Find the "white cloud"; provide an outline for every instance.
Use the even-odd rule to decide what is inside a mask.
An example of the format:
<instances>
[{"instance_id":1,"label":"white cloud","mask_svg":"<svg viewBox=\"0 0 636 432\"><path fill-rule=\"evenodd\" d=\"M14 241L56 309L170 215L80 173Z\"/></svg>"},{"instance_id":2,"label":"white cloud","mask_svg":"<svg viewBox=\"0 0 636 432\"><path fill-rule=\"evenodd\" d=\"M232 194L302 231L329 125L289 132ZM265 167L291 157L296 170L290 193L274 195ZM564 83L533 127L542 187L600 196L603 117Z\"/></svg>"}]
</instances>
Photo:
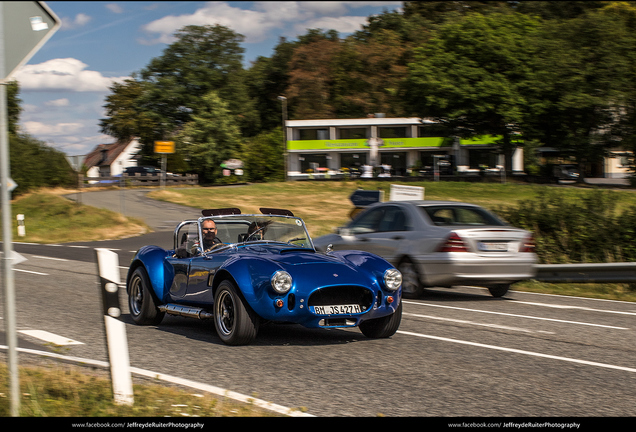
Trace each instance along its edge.
<instances>
[{"instance_id":1,"label":"white cloud","mask_svg":"<svg viewBox=\"0 0 636 432\"><path fill-rule=\"evenodd\" d=\"M273 31L289 26L293 27L297 33L302 34L309 28L321 28L325 30L334 29L343 33L350 33L360 29L360 26L366 22L367 17L349 16L349 9L367 6L381 6L394 7L399 6L401 2L389 1L363 2L347 1L343 2L327 1L286 1L278 2L274 1L254 2L252 11L230 6L227 2L214 1L209 2L192 14L170 15L144 25L141 29L148 34L148 38L139 40L140 44L149 45L160 43L170 44L175 40L172 34L187 25L211 25L218 24L226 26L245 36L245 43L254 43L261 42L272 35Z\"/></svg>"},{"instance_id":2,"label":"white cloud","mask_svg":"<svg viewBox=\"0 0 636 432\"><path fill-rule=\"evenodd\" d=\"M15 78L19 81L21 89L26 90L37 90L41 91L52 90L64 90L78 92L107 92L112 83L122 81L129 77L104 77L101 73L96 71L86 70L88 65L74 58L60 58L33 65L25 65L16 73Z\"/></svg>"},{"instance_id":3,"label":"white cloud","mask_svg":"<svg viewBox=\"0 0 636 432\"><path fill-rule=\"evenodd\" d=\"M56 107L66 107L70 105L69 99L65 98L59 98L61 99L57 99L45 102L45 106Z\"/></svg>"},{"instance_id":4,"label":"white cloud","mask_svg":"<svg viewBox=\"0 0 636 432\"><path fill-rule=\"evenodd\" d=\"M187 25L211 25L218 24L226 26L245 36L247 42L254 42L264 37L267 31L276 27L278 20L273 21L267 18L271 15L259 11L247 10L232 7L222 2L210 2L204 7L191 14L175 16L170 15L154 21L141 28L149 34L160 34L157 38L141 41L145 44L165 43L169 44L175 41L173 34L180 29Z\"/></svg>"},{"instance_id":5,"label":"white cloud","mask_svg":"<svg viewBox=\"0 0 636 432\"><path fill-rule=\"evenodd\" d=\"M79 28L84 26L89 23L93 18L83 13L78 13L73 19L66 17L62 17L61 20L62 21L61 30L70 30Z\"/></svg>"},{"instance_id":6,"label":"white cloud","mask_svg":"<svg viewBox=\"0 0 636 432\"><path fill-rule=\"evenodd\" d=\"M40 136L58 136L71 135L80 131L85 126L81 123L63 123L49 124L33 121L22 122L22 127L30 134Z\"/></svg>"},{"instance_id":7,"label":"white cloud","mask_svg":"<svg viewBox=\"0 0 636 432\"><path fill-rule=\"evenodd\" d=\"M367 23L367 17L363 16L345 16L341 17L323 17L308 21L294 26L297 32L301 34L305 32L306 29L311 28L315 28L325 30L335 30L341 33L352 33L356 31L361 30L363 25Z\"/></svg>"},{"instance_id":8,"label":"white cloud","mask_svg":"<svg viewBox=\"0 0 636 432\"><path fill-rule=\"evenodd\" d=\"M121 6L117 4L113 3L109 3L111 4L106 4L105 7L109 10L114 13L119 14L123 13L123 10Z\"/></svg>"}]
</instances>

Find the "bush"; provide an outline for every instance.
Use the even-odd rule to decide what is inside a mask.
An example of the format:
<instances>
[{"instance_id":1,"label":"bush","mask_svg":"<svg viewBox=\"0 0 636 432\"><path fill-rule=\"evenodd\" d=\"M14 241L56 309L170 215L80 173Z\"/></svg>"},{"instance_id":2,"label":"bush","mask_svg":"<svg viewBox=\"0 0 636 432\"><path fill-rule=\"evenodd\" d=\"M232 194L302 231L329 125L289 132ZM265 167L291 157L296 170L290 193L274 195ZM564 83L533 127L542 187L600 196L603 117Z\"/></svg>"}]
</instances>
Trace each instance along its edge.
<instances>
[{"instance_id":1,"label":"bush","mask_svg":"<svg viewBox=\"0 0 636 432\"><path fill-rule=\"evenodd\" d=\"M496 212L512 225L534 231L537 253L541 263L592 262L619 262L636 260L636 206L634 205L620 212L617 209L617 195L610 191L596 191L574 195L562 192L556 189L547 188L540 191L536 199L518 201L516 205L496 208Z\"/></svg>"}]
</instances>

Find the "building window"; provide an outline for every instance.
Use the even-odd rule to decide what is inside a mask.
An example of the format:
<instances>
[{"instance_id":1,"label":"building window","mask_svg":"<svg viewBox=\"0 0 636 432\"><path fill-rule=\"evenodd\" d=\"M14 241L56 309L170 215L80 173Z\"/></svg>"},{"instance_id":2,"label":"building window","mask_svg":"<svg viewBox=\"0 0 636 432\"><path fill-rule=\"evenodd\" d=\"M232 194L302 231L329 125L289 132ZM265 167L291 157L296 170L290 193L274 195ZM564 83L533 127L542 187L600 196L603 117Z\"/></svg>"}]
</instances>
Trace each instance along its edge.
<instances>
[{"instance_id":1,"label":"building window","mask_svg":"<svg viewBox=\"0 0 636 432\"><path fill-rule=\"evenodd\" d=\"M299 158L301 165L301 172L305 173L308 172L316 172L318 168L327 168L327 156L324 154L302 154Z\"/></svg>"},{"instance_id":2,"label":"building window","mask_svg":"<svg viewBox=\"0 0 636 432\"><path fill-rule=\"evenodd\" d=\"M391 171L393 175L397 175L401 176L406 175L407 163L406 165L407 153L405 152L381 152L380 155L382 165L387 165L391 166Z\"/></svg>"},{"instance_id":3,"label":"building window","mask_svg":"<svg viewBox=\"0 0 636 432\"><path fill-rule=\"evenodd\" d=\"M408 134L407 127L378 127L378 132L379 138L409 138Z\"/></svg>"},{"instance_id":4,"label":"building window","mask_svg":"<svg viewBox=\"0 0 636 432\"><path fill-rule=\"evenodd\" d=\"M338 131L338 139L364 139L368 138L368 133L367 128L339 128Z\"/></svg>"},{"instance_id":5,"label":"building window","mask_svg":"<svg viewBox=\"0 0 636 432\"><path fill-rule=\"evenodd\" d=\"M329 140L329 129L299 129L299 140Z\"/></svg>"},{"instance_id":6,"label":"building window","mask_svg":"<svg viewBox=\"0 0 636 432\"><path fill-rule=\"evenodd\" d=\"M430 125L422 126L418 126L418 137L445 137L451 135L447 129L447 128L441 125L437 124L428 124Z\"/></svg>"},{"instance_id":7,"label":"building window","mask_svg":"<svg viewBox=\"0 0 636 432\"><path fill-rule=\"evenodd\" d=\"M362 166L367 164L367 153L340 153L341 168L358 168Z\"/></svg>"}]
</instances>

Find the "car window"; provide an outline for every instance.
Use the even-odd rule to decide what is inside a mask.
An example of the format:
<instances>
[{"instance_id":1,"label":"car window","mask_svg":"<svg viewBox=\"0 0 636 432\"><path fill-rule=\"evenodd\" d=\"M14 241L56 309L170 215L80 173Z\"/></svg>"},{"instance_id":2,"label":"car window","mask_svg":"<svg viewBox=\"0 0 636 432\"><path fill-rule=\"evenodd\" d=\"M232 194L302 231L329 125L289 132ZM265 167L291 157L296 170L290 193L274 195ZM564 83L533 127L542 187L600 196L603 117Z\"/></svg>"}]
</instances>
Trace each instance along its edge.
<instances>
[{"instance_id":1,"label":"car window","mask_svg":"<svg viewBox=\"0 0 636 432\"><path fill-rule=\"evenodd\" d=\"M384 212L384 208L376 208L362 214L349 225L349 227L353 233L363 233L374 232L378 230L378 226L383 216Z\"/></svg>"},{"instance_id":2,"label":"car window","mask_svg":"<svg viewBox=\"0 0 636 432\"><path fill-rule=\"evenodd\" d=\"M421 206L420 208L434 224L439 226L456 225L498 226L502 226L506 224L482 208L458 206Z\"/></svg>"},{"instance_id":3,"label":"car window","mask_svg":"<svg viewBox=\"0 0 636 432\"><path fill-rule=\"evenodd\" d=\"M406 217L403 211L399 207L395 206L390 206L385 208L385 211L383 216L378 227L378 231L382 232L393 231L404 231L406 228Z\"/></svg>"}]
</instances>

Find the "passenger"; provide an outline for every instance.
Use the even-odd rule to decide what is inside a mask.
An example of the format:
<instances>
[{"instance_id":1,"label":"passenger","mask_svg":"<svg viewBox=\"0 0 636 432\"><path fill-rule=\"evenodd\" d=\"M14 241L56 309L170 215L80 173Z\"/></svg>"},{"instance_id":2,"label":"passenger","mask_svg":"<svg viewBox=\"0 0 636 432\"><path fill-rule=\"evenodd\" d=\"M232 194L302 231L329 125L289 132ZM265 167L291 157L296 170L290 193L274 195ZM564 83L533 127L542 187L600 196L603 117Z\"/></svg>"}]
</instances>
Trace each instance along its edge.
<instances>
[{"instance_id":1,"label":"passenger","mask_svg":"<svg viewBox=\"0 0 636 432\"><path fill-rule=\"evenodd\" d=\"M245 241L252 241L263 240L264 235L264 231L266 227L266 225L256 222L252 222L248 228L248 233Z\"/></svg>"}]
</instances>

